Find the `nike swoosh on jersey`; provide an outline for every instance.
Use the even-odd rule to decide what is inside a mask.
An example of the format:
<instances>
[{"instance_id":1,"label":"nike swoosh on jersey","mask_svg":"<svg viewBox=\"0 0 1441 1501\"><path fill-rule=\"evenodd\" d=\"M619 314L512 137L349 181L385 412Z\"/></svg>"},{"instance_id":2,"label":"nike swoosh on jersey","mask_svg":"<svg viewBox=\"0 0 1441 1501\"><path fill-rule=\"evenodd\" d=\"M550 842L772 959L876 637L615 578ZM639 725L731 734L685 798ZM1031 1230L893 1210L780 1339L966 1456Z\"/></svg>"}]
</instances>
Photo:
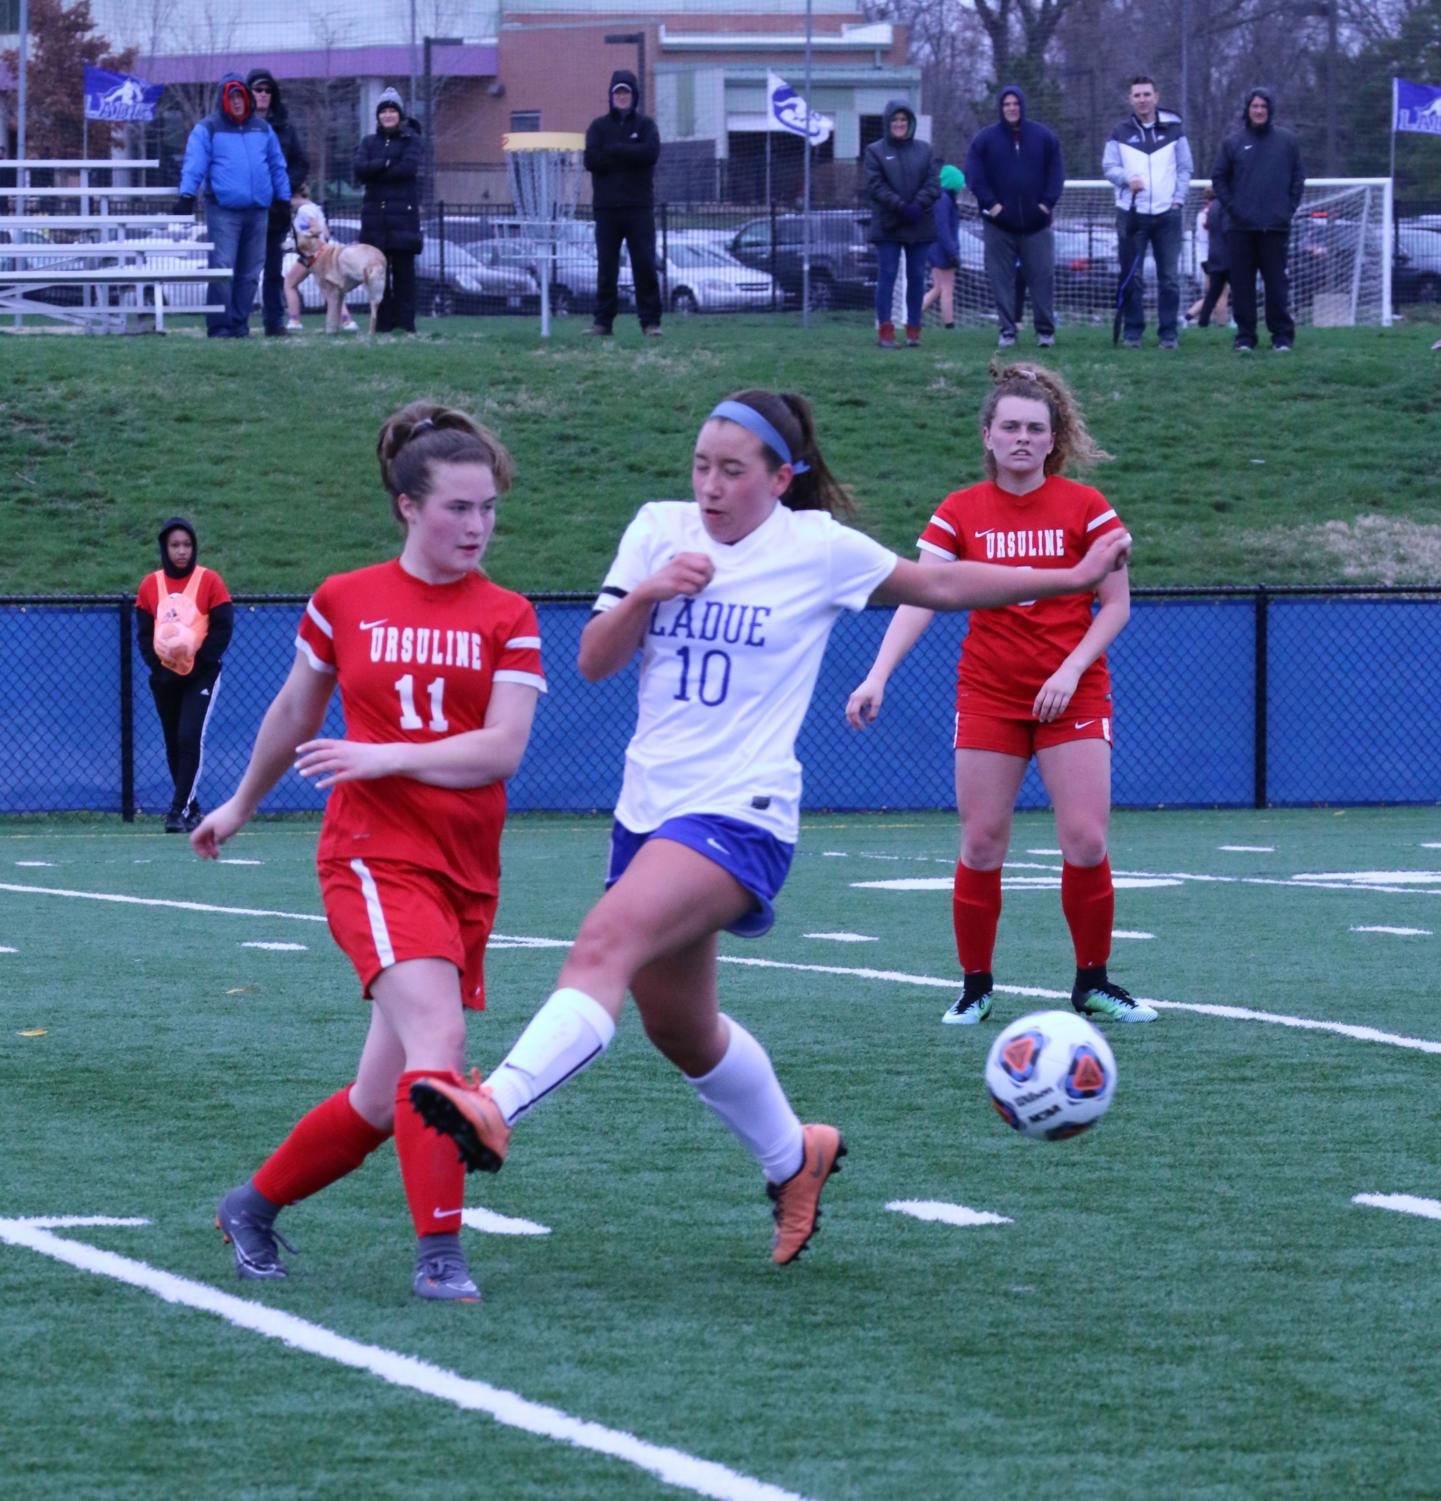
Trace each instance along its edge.
<instances>
[{"instance_id":1,"label":"nike swoosh on jersey","mask_svg":"<svg viewBox=\"0 0 1441 1501\"><path fill-rule=\"evenodd\" d=\"M731 853L728 849L713 838L708 837L706 843L725 855Z\"/></svg>"},{"instance_id":2,"label":"nike swoosh on jersey","mask_svg":"<svg viewBox=\"0 0 1441 1501\"><path fill-rule=\"evenodd\" d=\"M358 628L363 631L373 629L386 623L389 617L384 617L373 621L361 621Z\"/></svg>"},{"instance_id":3,"label":"nike swoosh on jersey","mask_svg":"<svg viewBox=\"0 0 1441 1501\"><path fill-rule=\"evenodd\" d=\"M1077 730L1084 729L1096 721L1093 719L1089 719L1085 721L1074 722L1074 728Z\"/></svg>"}]
</instances>

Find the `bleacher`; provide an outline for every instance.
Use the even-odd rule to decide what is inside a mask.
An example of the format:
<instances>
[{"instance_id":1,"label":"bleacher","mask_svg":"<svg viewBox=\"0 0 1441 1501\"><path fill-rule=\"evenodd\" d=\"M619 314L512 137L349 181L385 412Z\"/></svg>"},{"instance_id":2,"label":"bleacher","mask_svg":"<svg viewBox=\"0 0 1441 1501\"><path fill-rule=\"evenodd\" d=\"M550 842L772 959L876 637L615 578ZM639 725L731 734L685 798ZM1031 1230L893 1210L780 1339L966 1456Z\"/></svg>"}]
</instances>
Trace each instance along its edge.
<instances>
[{"instance_id":1,"label":"bleacher","mask_svg":"<svg viewBox=\"0 0 1441 1501\"><path fill-rule=\"evenodd\" d=\"M174 187L114 184L114 174L158 167L156 160L33 159L4 164L15 173L15 186L0 190L0 332L24 331L27 319L72 325L90 333L164 332L166 312L206 313L221 310L209 302L206 287L233 274L230 270L208 267L209 241L188 237L203 232L193 221L161 208L175 199ZM30 177L38 170L76 175L79 182L57 186L32 186ZM188 287L200 289L194 302L183 294ZM53 202L60 212L44 211ZM131 207L151 202L153 209Z\"/></svg>"}]
</instances>

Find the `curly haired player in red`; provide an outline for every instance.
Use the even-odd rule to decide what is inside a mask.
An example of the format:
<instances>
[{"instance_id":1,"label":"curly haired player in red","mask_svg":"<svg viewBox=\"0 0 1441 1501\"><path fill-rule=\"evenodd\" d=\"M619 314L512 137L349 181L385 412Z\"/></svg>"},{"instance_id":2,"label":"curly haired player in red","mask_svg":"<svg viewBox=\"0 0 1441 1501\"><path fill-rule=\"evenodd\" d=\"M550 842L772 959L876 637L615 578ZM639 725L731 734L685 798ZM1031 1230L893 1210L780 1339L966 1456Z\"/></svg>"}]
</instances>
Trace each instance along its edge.
<instances>
[{"instance_id":1,"label":"curly haired player in red","mask_svg":"<svg viewBox=\"0 0 1441 1501\"><path fill-rule=\"evenodd\" d=\"M1001 869L1009 844L1015 799L1033 755L1053 804L1063 857L1061 901L1076 953L1072 1006L1081 1014L1129 1023L1152 1021L1158 1014L1107 977L1115 897L1108 857L1113 707L1105 652L1129 619L1129 581L1124 567L1107 575L1096 590L972 612L958 668L954 769L962 844L954 881L953 917L964 990L941 1020L966 1026L984 1022L992 1010L993 954L1002 902ZM1089 462L1108 457L1093 442L1074 396L1059 375L1038 366L992 368L993 385L979 413L987 480L947 496L919 536L920 563L942 567L971 558L1037 571L1073 565L1094 539L1123 524L1101 492L1062 476L1069 461ZM888 628L870 672L847 700L846 718L858 730L876 721L891 674L933 618L930 610L902 605Z\"/></svg>"},{"instance_id":2,"label":"curly haired player in red","mask_svg":"<svg viewBox=\"0 0 1441 1501\"><path fill-rule=\"evenodd\" d=\"M319 789L331 789L316 856L326 914L334 939L351 960L373 1008L355 1079L309 1112L248 1182L223 1197L216 1216L244 1280L284 1277L275 1224L280 1210L346 1175L394 1133L404 1187L418 1238L414 1291L425 1299L475 1302L480 1296L459 1245L464 1170L451 1144L425 1129L408 1096L414 1079L438 1075L458 1080L465 1044L465 1010L483 1007L483 957L496 909L506 781L522 761L543 679L536 614L527 600L496 585L478 567L495 525L497 497L511 487L512 461L497 439L463 413L419 401L394 414L382 427L377 447L382 478L406 537L401 555L391 561L326 579L309 602L299 626L295 664L261 724L248 768L231 799L207 816L191 836L196 854L214 859L291 764ZM345 739L317 738L337 680L346 721Z\"/></svg>"}]
</instances>

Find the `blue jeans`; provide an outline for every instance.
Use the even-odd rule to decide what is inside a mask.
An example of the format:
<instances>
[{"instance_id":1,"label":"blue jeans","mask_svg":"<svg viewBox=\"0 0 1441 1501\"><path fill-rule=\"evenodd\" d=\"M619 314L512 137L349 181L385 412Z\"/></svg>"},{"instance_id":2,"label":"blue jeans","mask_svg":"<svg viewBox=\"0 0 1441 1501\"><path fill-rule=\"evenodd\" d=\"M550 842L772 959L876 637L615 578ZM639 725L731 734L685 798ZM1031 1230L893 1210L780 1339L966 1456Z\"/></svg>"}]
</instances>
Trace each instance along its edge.
<instances>
[{"instance_id":1,"label":"blue jeans","mask_svg":"<svg viewBox=\"0 0 1441 1501\"><path fill-rule=\"evenodd\" d=\"M1123 280L1134 264L1134 271L1123 295L1124 337L1131 342L1140 342L1145 328L1143 271L1146 248L1149 244L1156 268L1158 291L1158 337L1163 343L1176 340L1180 298L1179 260L1182 243L1182 211L1174 209L1159 215L1136 214L1134 233L1128 232L1129 214L1124 210L1116 211L1120 269Z\"/></svg>"},{"instance_id":2,"label":"blue jeans","mask_svg":"<svg viewBox=\"0 0 1441 1501\"><path fill-rule=\"evenodd\" d=\"M891 322L895 285L903 252L906 266L906 324L918 328L922 321L921 304L925 293L927 244L905 244L901 242L884 240L876 243L878 269L876 291L876 313L878 324Z\"/></svg>"},{"instance_id":3,"label":"blue jeans","mask_svg":"<svg viewBox=\"0 0 1441 1501\"><path fill-rule=\"evenodd\" d=\"M212 202L207 207L207 227L214 249L210 252L209 265L213 268L233 268L234 276L227 282L210 283L210 301L223 307L221 312L207 315L207 333L209 337L247 337L249 333L249 316L254 306L265 259L268 212L267 207L227 208Z\"/></svg>"}]
</instances>

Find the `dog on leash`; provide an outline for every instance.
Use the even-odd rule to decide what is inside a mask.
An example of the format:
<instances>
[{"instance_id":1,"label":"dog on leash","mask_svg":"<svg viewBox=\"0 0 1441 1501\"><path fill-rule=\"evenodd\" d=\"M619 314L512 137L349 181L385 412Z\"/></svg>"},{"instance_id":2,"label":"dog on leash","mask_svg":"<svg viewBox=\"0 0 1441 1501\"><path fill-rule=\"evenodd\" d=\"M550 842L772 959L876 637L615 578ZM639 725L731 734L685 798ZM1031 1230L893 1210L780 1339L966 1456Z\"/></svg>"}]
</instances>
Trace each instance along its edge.
<instances>
[{"instance_id":1,"label":"dog on leash","mask_svg":"<svg viewBox=\"0 0 1441 1501\"><path fill-rule=\"evenodd\" d=\"M345 298L350 291L363 284L367 293L370 307L370 334L376 333L379 304L385 293L387 263L383 252L362 242L343 245L332 242L323 211L308 200L296 208L294 219L294 240L298 258L297 269L305 267L295 278L295 289L307 274L314 278L324 298L326 306L326 332L337 333L350 320L345 308Z\"/></svg>"}]
</instances>

